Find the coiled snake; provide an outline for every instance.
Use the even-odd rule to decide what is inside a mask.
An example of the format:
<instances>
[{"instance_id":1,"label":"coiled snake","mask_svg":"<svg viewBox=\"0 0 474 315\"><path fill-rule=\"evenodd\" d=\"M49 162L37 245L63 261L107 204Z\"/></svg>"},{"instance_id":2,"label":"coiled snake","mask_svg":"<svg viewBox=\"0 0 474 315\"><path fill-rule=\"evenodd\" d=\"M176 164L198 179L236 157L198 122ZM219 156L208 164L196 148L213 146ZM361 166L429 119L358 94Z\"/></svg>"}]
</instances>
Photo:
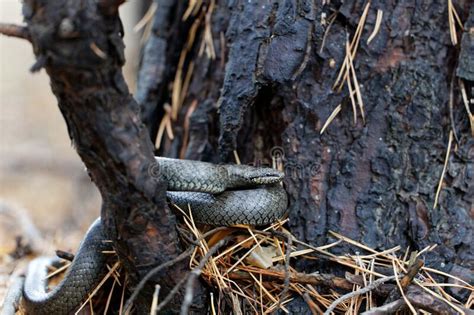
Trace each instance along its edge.
<instances>
[{"instance_id":1,"label":"coiled snake","mask_svg":"<svg viewBox=\"0 0 474 315\"><path fill-rule=\"evenodd\" d=\"M284 177L283 173L271 168L259 168L242 165L217 165L204 162L172 159L157 157L159 168L155 175L163 176L168 182L167 197L171 203L176 205L182 209L186 209L190 205L195 222L218 226L226 226L238 224L263 225L274 222L283 216L287 207L287 195L280 183ZM47 267L56 261L52 258L40 257L31 262L28 269L23 290L24 306L29 314L68 314L77 308L100 281L106 270L106 255L101 253L109 247L104 242L107 238L102 228L100 218L92 224L83 240L77 253L62 282L51 291L46 292L45 286Z\"/></svg>"}]
</instances>

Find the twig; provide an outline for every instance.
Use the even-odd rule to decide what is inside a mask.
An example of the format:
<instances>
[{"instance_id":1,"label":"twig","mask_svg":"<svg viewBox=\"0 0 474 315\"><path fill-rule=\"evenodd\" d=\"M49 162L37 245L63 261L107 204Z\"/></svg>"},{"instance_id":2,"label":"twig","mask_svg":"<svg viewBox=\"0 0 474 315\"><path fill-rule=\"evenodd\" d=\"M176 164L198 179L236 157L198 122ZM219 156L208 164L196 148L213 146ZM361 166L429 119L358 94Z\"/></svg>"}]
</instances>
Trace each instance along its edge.
<instances>
[{"instance_id":1,"label":"twig","mask_svg":"<svg viewBox=\"0 0 474 315\"><path fill-rule=\"evenodd\" d=\"M307 292L306 292L302 294L304 300L307 304L310 310L313 315L319 314L321 311L317 305L318 304L314 303Z\"/></svg>"},{"instance_id":2,"label":"twig","mask_svg":"<svg viewBox=\"0 0 474 315\"><path fill-rule=\"evenodd\" d=\"M121 296L120 301L119 314L127 314L124 312L122 312L124 304L125 291L127 286L128 281L128 277L126 273L125 275L124 284L122 288Z\"/></svg>"},{"instance_id":3,"label":"twig","mask_svg":"<svg viewBox=\"0 0 474 315\"><path fill-rule=\"evenodd\" d=\"M348 299L365 293L373 290L382 284L388 281L394 280L397 277L393 276L389 276L389 277L379 279L373 282L367 286L358 290L349 293L342 296L337 299L329 306L324 314L325 315L330 315L335 309L339 304Z\"/></svg>"},{"instance_id":4,"label":"twig","mask_svg":"<svg viewBox=\"0 0 474 315\"><path fill-rule=\"evenodd\" d=\"M189 86L194 72L194 66L195 64L193 60L189 62L188 68L185 75L181 90L180 98L182 103L183 103L188 93Z\"/></svg>"},{"instance_id":5,"label":"twig","mask_svg":"<svg viewBox=\"0 0 474 315\"><path fill-rule=\"evenodd\" d=\"M20 300L22 296L22 291L25 278L17 275L12 275L10 278L10 284L5 296L2 309L0 315L14 315L19 307Z\"/></svg>"},{"instance_id":6,"label":"twig","mask_svg":"<svg viewBox=\"0 0 474 315\"><path fill-rule=\"evenodd\" d=\"M420 284L415 279L414 283L415 282L417 286L416 288L420 288L429 294L425 294L420 298L413 299L410 295L410 291L408 292L408 296L410 299L410 301L414 301L414 304L430 310L430 305L437 304L439 308L443 307L444 309L444 304L448 305L447 309L451 308L454 310L451 312L444 312L448 314L450 313L457 314L463 314L463 310L457 305L443 297L439 294ZM431 301L427 299L431 297Z\"/></svg>"},{"instance_id":7,"label":"twig","mask_svg":"<svg viewBox=\"0 0 474 315\"><path fill-rule=\"evenodd\" d=\"M284 275L285 273L284 284L284 288L280 295L280 299L278 301L278 308L281 308L281 303L282 299L285 299L285 297L289 289L290 281L290 274L289 270L290 266L291 248L292 244L292 237L290 233L286 233L287 235L287 244L285 256Z\"/></svg>"},{"instance_id":8,"label":"twig","mask_svg":"<svg viewBox=\"0 0 474 315\"><path fill-rule=\"evenodd\" d=\"M153 2L149 7L147 11L143 16L139 22L134 26L133 30L134 32L138 32L150 22L153 18L156 11L158 7L158 3L157 2Z\"/></svg>"},{"instance_id":9,"label":"twig","mask_svg":"<svg viewBox=\"0 0 474 315\"><path fill-rule=\"evenodd\" d=\"M412 282L414 278L420 271L424 264L422 260L417 258L417 252L411 252L410 262L407 271L400 281L400 286L399 291L396 286L388 295L385 301L386 305L387 304L399 299L401 295L400 291L404 291Z\"/></svg>"},{"instance_id":10,"label":"twig","mask_svg":"<svg viewBox=\"0 0 474 315\"><path fill-rule=\"evenodd\" d=\"M212 22L211 23L212 14L214 10L215 6L215 0L211 0L209 4L205 13L204 26L204 36L203 36L201 48L205 50L207 55L209 59L214 60L216 57L215 50L213 42L212 30L211 26ZM201 54L201 52L199 52L199 57Z\"/></svg>"},{"instance_id":11,"label":"twig","mask_svg":"<svg viewBox=\"0 0 474 315\"><path fill-rule=\"evenodd\" d=\"M208 231L200 236L198 239L194 240L190 239L185 233L186 230L178 226L177 228L180 233L180 236L185 238L188 243L197 246L199 246L201 241L205 240L208 237L212 235L217 232L230 229L226 226L217 227Z\"/></svg>"},{"instance_id":12,"label":"twig","mask_svg":"<svg viewBox=\"0 0 474 315\"><path fill-rule=\"evenodd\" d=\"M84 302L77 310L74 314L75 315L80 314L81 310L88 304L91 303L92 298L100 289L103 285L114 273L120 265L120 261L117 261L109 271L96 286L92 292L88 294L88 298Z\"/></svg>"},{"instance_id":13,"label":"twig","mask_svg":"<svg viewBox=\"0 0 474 315\"><path fill-rule=\"evenodd\" d=\"M202 259L197 267L192 270L189 274L186 285L186 289L184 299L181 308L181 315L187 315L189 312L189 308L191 304L193 299L194 283L196 279L201 273L205 265L211 257L213 255L223 246L226 244L230 237L226 237L218 242L218 243L209 249L209 250Z\"/></svg>"},{"instance_id":14,"label":"twig","mask_svg":"<svg viewBox=\"0 0 474 315\"><path fill-rule=\"evenodd\" d=\"M237 151L235 150L233 151L235 162L236 164L241 165L241 161Z\"/></svg>"},{"instance_id":15,"label":"twig","mask_svg":"<svg viewBox=\"0 0 474 315\"><path fill-rule=\"evenodd\" d=\"M160 265L159 265L148 272L139 283L136 287L131 295L125 304L124 310L124 314L127 312L138 295L141 290L150 279L156 274L163 269L173 265L174 264L183 260L191 255L193 251L193 246L175 258Z\"/></svg>"},{"instance_id":16,"label":"twig","mask_svg":"<svg viewBox=\"0 0 474 315\"><path fill-rule=\"evenodd\" d=\"M74 254L61 250L56 250L55 252L57 257L62 258L60 259L66 260L70 262L72 262L74 259Z\"/></svg>"},{"instance_id":17,"label":"twig","mask_svg":"<svg viewBox=\"0 0 474 315\"><path fill-rule=\"evenodd\" d=\"M400 284L404 290L413 280L420 270L424 265L424 262L421 260L416 258L416 252L413 252L414 256L413 261L409 266L406 275L400 280Z\"/></svg>"},{"instance_id":18,"label":"twig","mask_svg":"<svg viewBox=\"0 0 474 315\"><path fill-rule=\"evenodd\" d=\"M406 296L409 301L418 308L423 309L431 313L436 314L473 314L468 310L467 310L460 305L457 305L443 298L439 295L423 286L417 285L419 286L411 286L408 288ZM428 294L424 293L425 290Z\"/></svg>"},{"instance_id":19,"label":"twig","mask_svg":"<svg viewBox=\"0 0 474 315\"><path fill-rule=\"evenodd\" d=\"M360 89L360 86L358 82L353 62L353 58L349 55L348 61L349 63L349 71L348 69L349 74L352 74L352 77L354 88L355 93L359 107L360 111L364 123L365 125L365 115L364 106ZM350 80L349 76L347 80Z\"/></svg>"},{"instance_id":20,"label":"twig","mask_svg":"<svg viewBox=\"0 0 474 315\"><path fill-rule=\"evenodd\" d=\"M169 303L173 297L183 285L185 283L189 276L189 273L188 273L178 282L158 306L157 305L156 311L157 313L161 311L161 309Z\"/></svg>"},{"instance_id":21,"label":"twig","mask_svg":"<svg viewBox=\"0 0 474 315\"><path fill-rule=\"evenodd\" d=\"M186 42L186 43L180 54L180 55L174 80L173 82L171 100L171 107L172 109L170 115L172 121L176 121L179 112L182 106L184 99L183 101L182 97L185 93L182 92L183 88L183 78L182 76L184 67L188 52L190 51L193 46L196 36L199 27L201 23L201 18L197 18L194 22L190 28Z\"/></svg>"},{"instance_id":22,"label":"twig","mask_svg":"<svg viewBox=\"0 0 474 315\"><path fill-rule=\"evenodd\" d=\"M361 315L378 315L393 314L398 311L400 310L406 305L403 299L399 299L395 301L384 305L379 307L374 308L368 311L361 313Z\"/></svg>"},{"instance_id":23,"label":"twig","mask_svg":"<svg viewBox=\"0 0 474 315\"><path fill-rule=\"evenodd\" d=\"M47 275L46 279L50 279L62 273L70 267L71 263L72 262L67 262L61 266L61 261L57 260L53 258L54 259L50 262L52 266L57 264L57 269Z\"/></svg>"},{"instance_id":24,"label":"twig","mask_svg":"<svg viewBox=\"0 0 474 315\"><path fill-rule=\"evenodd\" d=\"M150 312L150 315L155 315L158 313L157 308L158 299L161 286L159 285L155 285L155 290L153 295L152 304Z\"/></svg>"},{"instance_id":25,"label":"twig","mask_svg":"<svg viewBox=\"0 0 474 315\"><path fill-rule=\"evenodd\" d=\"M27 27L13 24L4 23L0 23L0 34L6 35L7 36L19 38L31 41L31 39L29 31Z\"/></svg>"},{"instance_id":26,"label":"twig","mask_svg":"<svg viewBox=\"0 0 474 315\"><path fill-rule=\"evenodd\" d=\"M321 46L319 53L321 54L323 51L325 45L326 39L328 35L330 29L338 14L338 12L334 12L329 18L329 22L327 27L324 33L322 41Z\"/></svg>"},{"instance_id":27,"label":"twig","mask_svg":"<svg viewBox=\"0 0 474 315\"><path fill-rule=\"evenodd\" d=\"M346 44L346 57L344 65L346 65L348 70L347 71L348 76L344 76L344 80L346 81L349 93L350 101L351 99L351 104L353 111L353 121L355 125L357 122L357 109L356 105L357 105L354 95L356 93L355 88L355 86L353 90L352 86L350 74L351 70L349 58L351 58L350 48L349 46L349 42L347 39Z\"/></svg>"},{"instance_id":28,"label":"twig","mask_svg":"<svg viewBox=\"0 0 474 315\"><path fill-rule=\"evenodd\" d=\"M409 308L413 315L417 315L417 313L413 306L407 298L404 292L404 289L401 284L399 280L399 277L395 260L392 260L392 264L396 282L402 296L405 302Z\"/></svg>"},{"instance_id":29,"label":"twig","mask_svg":"<svg viewBox=\"0 0 474 315\"><path fill-rule=\"evenodd\" d=\"M349 48L351 58L354 59L356 55L359 43L360 38L365 24L365 22L371 2L368 1L361 16L355 33ZM344 81L350 82L349 75L349 71L348 55L346 51L346 56L343 62L342 66L334 84L333 85L333 90L341 90L344 84Z\"/></svg>"},{"instance_id":30,"label":"twig","mask_svg":"<svg viewBox=\"0 0 474 315\"><path fill-rule=\"evenodd\" d=\"M351 281L336 276L331 274L309 274L297 272L290 272L289 275L291 283L307 284L316 285L320 285L335 289L351 290L353 285ZM269 269L270 270L259 269L251 267L247 267L241 270L232 272L228 274L230 279L237 280L250 280L251 276L244 271L261 274L264 280L275 281L275 279L284 280L285 276L284 271Z\"/></svg>"},{"instance_id":31,"label":"twig","mask_svg":"<svg viewBox=\"0 0 474 315\"><path fill-rule=\"evenodd\" d=\"M116 278L114 280L107 299L104 311L104 314L107 314L111 301L114 291L116 284L119 283Z\"/></svg>"}]
</instances>

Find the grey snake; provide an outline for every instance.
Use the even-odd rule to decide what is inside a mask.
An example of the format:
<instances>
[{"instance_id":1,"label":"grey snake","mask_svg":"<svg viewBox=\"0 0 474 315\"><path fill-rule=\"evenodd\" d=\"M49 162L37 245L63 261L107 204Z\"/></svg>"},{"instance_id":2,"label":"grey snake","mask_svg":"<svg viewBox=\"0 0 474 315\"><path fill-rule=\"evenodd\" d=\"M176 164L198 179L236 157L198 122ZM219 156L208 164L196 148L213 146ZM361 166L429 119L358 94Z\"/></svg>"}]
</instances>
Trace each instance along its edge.
<instances>
[{"instance_id":1,"label":"grey snake","mask_svg":"<svg viewBox=\"0 0 474 315\"><path fill-rule=\"evenodd\" d=\"M287 195L281 184L284 174L272 168L261 168L242 165L218 165L205 162L156 157L160 169L154 169L154 175L161 176L168 182L167 195L169 202L183 209L188 209L189 204L195 222L218 226L227 226L239 224L262 225L273 223L283 216L287 208ZM77 309L99 282L107 270L106 263L108 256L102 252L110 248L110 244L103 243L107 238L103 230L99 217L91 226L85 236L63 280L49 292L46 291L47 266L57 262L56 258L42 257L36 258L29 264L23 290L23 303L28 314L68 314Z\"/></svg>"}]
</instances>

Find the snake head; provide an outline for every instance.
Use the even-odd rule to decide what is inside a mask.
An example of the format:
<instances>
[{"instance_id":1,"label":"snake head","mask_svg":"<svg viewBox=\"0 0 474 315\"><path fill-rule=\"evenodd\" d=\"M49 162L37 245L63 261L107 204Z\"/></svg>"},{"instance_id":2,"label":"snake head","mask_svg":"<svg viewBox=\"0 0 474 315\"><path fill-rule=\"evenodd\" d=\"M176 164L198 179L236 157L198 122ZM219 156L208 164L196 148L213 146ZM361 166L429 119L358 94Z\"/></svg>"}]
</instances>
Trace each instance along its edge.
<instances>
[{"instance_id":1,"label":"snake head","mask_svg":"<svg viewBox=\"0 0 474 315\"><path fill-rule=\"evenodd\" d=\"M271 168L255 168L254 170L248 173L247 177L253 184L258 185L274 184L282 181L284 177L284 173L278 170Z\"/></svg>"},{"instance_id":2,"label":"snake head","mask_svg":"<svg viewBox=\"0 0 474 315\"><path fill-rule=\"evenodd\" d=\"M250 186L257 185L264 185L277 183L282 181L284 177L284 173L278 170L272 168L264 167L255 167L244 165L226 165L229 175L230 179L229 188Z\"/></svg>"}]
</instances>

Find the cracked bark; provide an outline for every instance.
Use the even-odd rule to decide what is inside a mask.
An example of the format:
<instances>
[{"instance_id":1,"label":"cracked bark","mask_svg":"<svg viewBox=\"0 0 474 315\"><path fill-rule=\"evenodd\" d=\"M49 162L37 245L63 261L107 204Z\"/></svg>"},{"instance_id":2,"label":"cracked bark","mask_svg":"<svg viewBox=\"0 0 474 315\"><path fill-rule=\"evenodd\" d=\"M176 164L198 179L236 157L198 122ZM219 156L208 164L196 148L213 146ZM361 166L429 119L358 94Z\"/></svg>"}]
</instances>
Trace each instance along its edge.
<instances>
[{"instance_id":1,"label":"cracked bark","mask_svg":"<svg viewBox=\"0 0 474 315\"><path fill-rule=\"evenodd\" d=\"M378 249L384 249L398 245L417 250L436 243L439 247L424 257L427 265L458 275L468 281L473 280L468 271L473 267L472 227L474 187L473 174L474 141L470 134L468 119L457 88L455 92L454 119L460 139L450 158L438 207L433 208L436 190L443 166L450 126L448 105L450 80L453 75L472 72L469 52L472 34L465 29L461 57L459 47L452 47L447 22L447 4L438 2L419 5L412 1L372 1L355 61L355 67L365 106L366 123L353 124L349 95L345 87L341 93L333 92L332 87L344 58L347 34L353 35L367 1L333 2L325 6L319 1L232 1L219 4L213 13L212 30L217 59L212 60L194 50L194 75L178 121L174 124L175 138L171 141L164 137L160 154L176 157L183 142L183 122L190 105L196 100L199 105L190 118L190 141L184 157L218 162L233 161L233 150L237 151L243 163L271 163L272 154L283 153L286 174L285 187L290 197L290 229L297 237L312 244L321 245L330 241L326 232L333 230ZM456 7L467 26L472 19L472 9L469 1L460 1ZM318 263L298 262L300 270L338 272L332 267ZM337 104L342 104L342 110L323 135L318 132ZM367 45L367 40L374 28L378 8L384 12L381 27L373 41ZM323 13L328 18L334 12L339 12L321 47L328 26L321 23ZM221 45L218 36L225 33L226 45ZM465 66L455 64L459 57ZM166 98L157 101L162 104L168 102ZM464 81L470 87L473 82Z\"/></svg>"}]
</instances>

